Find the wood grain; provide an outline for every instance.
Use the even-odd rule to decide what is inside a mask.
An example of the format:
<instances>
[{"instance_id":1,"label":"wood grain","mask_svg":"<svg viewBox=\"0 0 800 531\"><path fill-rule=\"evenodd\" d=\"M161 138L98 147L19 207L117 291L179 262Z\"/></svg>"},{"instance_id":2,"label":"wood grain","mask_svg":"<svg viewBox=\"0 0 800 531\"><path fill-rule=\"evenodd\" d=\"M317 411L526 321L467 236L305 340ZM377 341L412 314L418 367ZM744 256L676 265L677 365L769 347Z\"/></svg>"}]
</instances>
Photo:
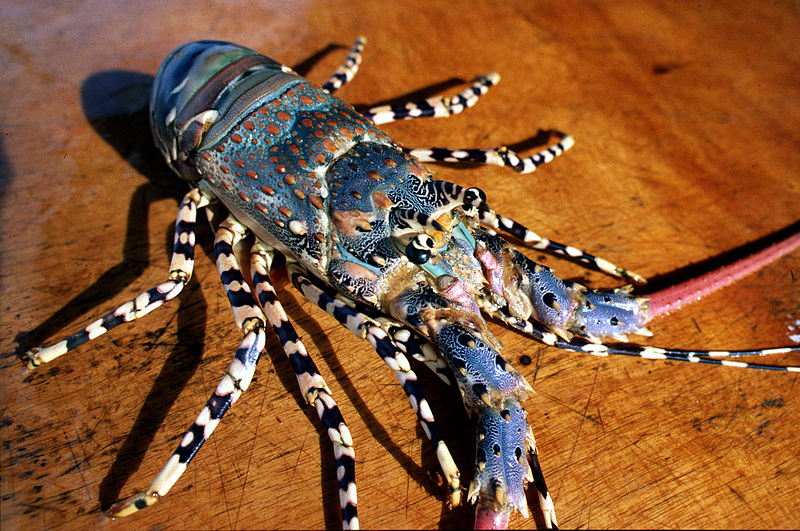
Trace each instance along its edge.
<instances>
[{"instance_id":1,"label":"wood grain","mask_svg":"<svg viewBox=\"0 0 800 531\"><path fill-rule=\"evenodd\" d=\"M541 129L558 128L576 136L576 148L534 175L521 177L506 169L435 167L439 177L485 189L494 207L544 234L594 252L657 281L682 277L689 266L764 237L800 219L800 14L792 2L529 2L314 2L204 3L131 1L113 5L95 0L80 2L32 2L0 8L0 63L3 67L0 161L2 200L0 422L2 528L317 528L338 526L335 471L315 414L301 404L291 370L273 341L252 385L167 498L130 521L105 521L101 509L146 487L214 388L240 339L211 260L209 231L202 232L195 279L178 301L27 376L15 355L32 346L57 340L164 278L181 184L174 181L151 144L145 110L151 78L165 55L179 43L202 38L233 40L308 71L309 78L320 83L343 59L346 47L361 33L369 38L362 71L339 95L357 105L385 101L451 80L498 70L504 78L474 109L447 120L419 120L386 126L402 145L491 146L522 141ZM797 376L631 359L594 358L552 350L495 325L507 358L525 374L538 392L526 405L562 527L608 528L796 528L800 509L800 400ZM357 443L360 519L369 528L464 527L470 521L470 509L445 507L434 458L394 377L367 345L284 285L279 293L339 401ZM800 256L796 252L726 291L652 324L654 345L687 348L746 348L788 345L800 321ZM473 452L472 430L453 389L445 389L421 367L419 374L467 485ZM608 287L615 282L547 257L561 275ZM537 522L515 518L511 526L528 527ZM518 363L524 353L534 360L528 367ZM795 355L773 362L799 364Z\"/></svg>"}]
</instances>

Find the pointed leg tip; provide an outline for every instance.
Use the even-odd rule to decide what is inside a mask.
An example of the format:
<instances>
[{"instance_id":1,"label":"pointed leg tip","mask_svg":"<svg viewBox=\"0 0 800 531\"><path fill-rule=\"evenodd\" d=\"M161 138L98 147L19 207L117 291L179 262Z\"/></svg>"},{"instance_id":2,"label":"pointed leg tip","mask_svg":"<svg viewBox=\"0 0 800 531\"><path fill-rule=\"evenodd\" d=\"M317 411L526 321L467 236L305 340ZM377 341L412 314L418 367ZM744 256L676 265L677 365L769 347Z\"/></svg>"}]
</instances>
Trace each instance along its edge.
<instances>
[{"instance_id":1,"label":"pointed leg tip","mask_svg":"<svg viewBox=\"0 0 800 531\"><path fill-rule=\"evenodd\" d=\"M30 372L36 368L41 365L41 361L38 360L38 356L39 348L32 348L26 352L22 357L23 361L27 361L26 367L28 372Z\"/></svg>"},{"instance_id":2,"label":"pointed leg tip","mask_svg":"<svg viewBox=\"0 0 800 531\"><path fill-rule=\"evenodd\" d=\"M145 508L154 504L158 501L159 497L156 493L147 493L145 492L123 501L116 504L104 512L105 517L112 520L119 518L128 516Z\"/></svg>"}]
</instances>

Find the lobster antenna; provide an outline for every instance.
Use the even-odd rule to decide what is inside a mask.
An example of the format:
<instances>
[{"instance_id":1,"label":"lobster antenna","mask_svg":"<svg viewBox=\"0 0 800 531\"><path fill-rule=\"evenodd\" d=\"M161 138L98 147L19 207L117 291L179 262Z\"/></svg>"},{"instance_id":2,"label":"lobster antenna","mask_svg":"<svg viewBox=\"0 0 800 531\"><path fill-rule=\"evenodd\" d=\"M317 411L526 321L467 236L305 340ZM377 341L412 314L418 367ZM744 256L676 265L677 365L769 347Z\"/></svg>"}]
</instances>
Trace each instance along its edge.
<instances>
[{"instance_id":1,"label":"lobster antenna","mask_svg":"<svg viewBox=\"0 0 800 531\"><path fill-rule=\"evenodd\" d=\"M729 285L765 266L800 247L800 232L795 232L789 236L759 251L744 257L732 263L713 270L707 273L653 293L648 296L649 301L648 320L681 308L685 304L692 302Z\"/></svg>"}]
</instances>

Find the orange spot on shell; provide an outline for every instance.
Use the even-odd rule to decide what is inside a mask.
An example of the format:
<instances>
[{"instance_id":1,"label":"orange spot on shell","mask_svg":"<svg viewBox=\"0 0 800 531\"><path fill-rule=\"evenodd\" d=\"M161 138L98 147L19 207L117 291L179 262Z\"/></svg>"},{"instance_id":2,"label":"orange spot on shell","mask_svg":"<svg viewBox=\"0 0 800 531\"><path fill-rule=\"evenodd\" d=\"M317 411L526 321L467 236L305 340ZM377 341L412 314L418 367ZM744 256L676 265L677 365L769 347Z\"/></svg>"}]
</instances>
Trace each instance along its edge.
<instances>
[{"instance_id":1,"label":"orange spot on shell","mask_svg":"<svg viewBox=\"0 0 800 531\"><path fill-rule=\"evenodd\" d=\"M276 135L280 133L280 131L276 125L272 124L268 124L266 127L267 132L273 135Z\"/></svg>"},{"instance_id":2,"label":"orange spot on shell","mask_svg":"<svg viewBox=\"0 0 800 531\"><path fill-rule=\"evenodd\" d=\"M285 173L286 169L285 165L281 164L279 164L274 168L280 173Z\"/></svg>"},{"instance_id":3,"label":"orange spot on shell","mask_svg":"<svg viewBox=\"0 0 800 531\"><path fill-rule=\"evenodd\" d=\"M313 100L309 97L305 95L304 95L299 98L302 103L306 105L309 105L313 103Z\"/></svg>"},{"instance_id":4,"label":"orange spot on shell","mask_svg":"<svg viewBox=\"0 0 800 531\"><path fill-rule=\"evenodd\" d=\"M412 164L407 164L408 169L409 169L411 174L419 178L424 178L427 174L424 169L419 166L419 165L411 163Z\"/></svg>"},{"instance_id":5,"label":"orange spot on shell","mask_svg":"<svg viewBox=\"0 0 800 531\"><path fill-rule=\"evenodd\" d=\"M255 205L256 208L263 213L268 213L268 209L267 209L266 205L262 204L263 203L256 202Z\"/></svg>"},{"instance_id":6,"label":"orange spot on shell","mask_svg":"<svg viewBox=\"0 0 800 531\"><path fill-rule=\"evenodd\" d=\"M258 174L254 171L250 170L246 170L246 175L252 179L258 179Z\"/></svg>"},{"instance_id":7,"label":"orange spot on shell","mask_svg":"<svg viewBox=\"0 0 800 531\"><path fill-rule=\"evenodd\" d=\"M236 143L241 143L242 141L242 137L238 134L235 133L230 136L231 140Z\"/></svg>"},{"instance_id":8,"label":"orange spot on shell","mask_svg":"<svg viewBox=\"0 0 800 531\"><path fill-rule=\"evenodd\" d=\"M241 199L246 202L250 202L250 198L244 193L243 192L239 192L238 194Z\"/></svg>"},{"instance_id":9,"label":"orange spot on shell","mask_svg":"<svg viewBox=\"0 0 800 531\"><path fill-rule=\"evenodd\" d=\"M275 194L275 190L272 188L266 185L262 185L261 188L261 190L265 193L269 195L273 195Z\"/></svg>"},{"instance_id":10,"label":"orange spot on shell","mask_svg":"<svg viewBox=\"0 0 800 531\"><path fill-rule=\"evenodd\" d=\"M397 165L397 164L393 159L387 158L384 161L387 167L396 167Z\"/></svg>"},{"instance_id":11,"label":"orange spot on shell","mask_svg":"<svg viewBox=\"0 0 800 531\"><path fill-rule=\"evenodd\" d=\"M295 184L296 180L294 175L290 174L286 174L284 177L284 182L289 185L291 185Z\"/></svg>"},{"instance_id":12,"label":"orange spot on shell","mask_svg":"<svg viewBox=\"0 0 800 531\"><path fill-rule=\"evenodd\" d=\"M294 195L301 199L301 200L305 198L305 195L303 191L299 189L295 189L294 191Z\"/></svg>"},{"instance_id":13,"label":"orange spot on shell","mask_svg":"<svg viewBox=\"0 0 800 531\"><path fill-rule=\"evenodd\" d=\"M336 147L334 143L329 138L325 138L323 141L323 145L325 149L331 153L335 153L336 151Z\"/></svg>"},{"instance_id":14,"label":"orange spot on shell","mask_svg":"<svg viewBox=\"0 0 800 531\"><path fill-rule=\"evenodd\" d=\"M310 128L313 124L313 122L308 118L304 118L301 123L305 127Z\"/></svg>"},{"instance_id":15,"label":"orange spot on shell","mask_svg":"<svg viewBox=\"0 0 800 531\"><path fill-rule=\"evenodd\" d=\"M300 150L298 146L294 144L292 144L289 146L289 150L294 154L299 154Z\"/></svg>"},{"instance_id":16,"label":"orange spot on shell","mask_svg":"<svg viewBox=\"0 0 800 531\"><path fill-rule=\"evenodd\" d=\"M291 210L284 206L282 206L278 209L280 213L287 217L291 216Z\"/></svg>"},{"instance_id":17,"label":"orange spot on shell","mask_svg":"<svg viewBox=\"0 0 800 531\"><path fill-rule=\"evenodd\" d=\"M238 167L243 168L245 165L244 161L241 159L235 159L234 161L234 165L236 165Z\"/></svg>"},{"instance_id":18,"label":"orange spot on shell","mask_svg":"<svg viewBox=\"0 0 800 531\"><path fill-rule=\"evenodd\" d=\"M371 197L373 201L376 206L383 209L388 209L395 205L390 199L386 193L380 191L376 191L372 193Z\"/></svg>"},{"instance_id":19,"label":"orange spot on shell","mask_svg":"<svg viewBox=\"0 0 800 531\"><path fill-rule=\"evenodd\" d=\"M277 113L277 117L281 120L287 122L290 120L290 115L287 113L283 111L281 111Z\"/></svg>"},{"instance_id":20,"label":"orange spot on shell","mask_svg":"<svg viewBox=\"0 0 800 531\"><path fill-rule=\"evenodd\" d=\"M252 131L256 128L255 127L252 121L247 120L243 122L243 125L247 130Z\"/></svg>"},{"instance_id":21,"label":"orange spot on shell","mask_svg":"<svg viewBox=\"0 0 800 531\"><path fill-rule=\"evenodd\" d=\"M310 195L309 197L309 201L315 208L322 209L323 207L323 201L321 197L317 195Z\"/></svg>"}]
</instances>

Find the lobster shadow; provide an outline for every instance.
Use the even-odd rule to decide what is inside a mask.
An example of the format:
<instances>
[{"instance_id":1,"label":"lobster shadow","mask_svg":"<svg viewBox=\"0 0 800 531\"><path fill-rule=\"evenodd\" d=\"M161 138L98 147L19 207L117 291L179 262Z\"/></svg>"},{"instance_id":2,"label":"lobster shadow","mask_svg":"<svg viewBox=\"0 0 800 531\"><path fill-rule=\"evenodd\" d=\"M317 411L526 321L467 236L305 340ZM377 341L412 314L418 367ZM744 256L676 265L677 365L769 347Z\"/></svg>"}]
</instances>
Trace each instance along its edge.
<instances>
[{"instance_id":1,"label":"lobster shadow","mask_svg":"<svg viewBox=\"0 0 800 531\"><path fill-rule=\"evenodd\" d=\"M152 203L173 198L177 206L187 187L172 176L151 140L148 111L153 76L127 71L104 71L90 76L82 85L82 102L85 115L98 134L106 141L149 182L138 187L131 198L127 216L127 225L121 262L105 272L90 286L64 305L61 309L31 332L29 337L38 343L63 329L66 324L84 315L88 310L118 299L123 289L136 281L149 266L148 214ZM99 487L100 509L107 510L119 497L119 493L130 477L140 466L160 427L179 395L201 364L205 342L207 318L207 306L201 284L196 282L188 284L178 301L176 341L142 404L131 429L119 447L114 462ZM199 246L206 255L212 256L212 236L206 225L201 223L197 228ZM164 231L163 250L168 257L173 249L174 222Z\"/></svg>"}]
</instances>

